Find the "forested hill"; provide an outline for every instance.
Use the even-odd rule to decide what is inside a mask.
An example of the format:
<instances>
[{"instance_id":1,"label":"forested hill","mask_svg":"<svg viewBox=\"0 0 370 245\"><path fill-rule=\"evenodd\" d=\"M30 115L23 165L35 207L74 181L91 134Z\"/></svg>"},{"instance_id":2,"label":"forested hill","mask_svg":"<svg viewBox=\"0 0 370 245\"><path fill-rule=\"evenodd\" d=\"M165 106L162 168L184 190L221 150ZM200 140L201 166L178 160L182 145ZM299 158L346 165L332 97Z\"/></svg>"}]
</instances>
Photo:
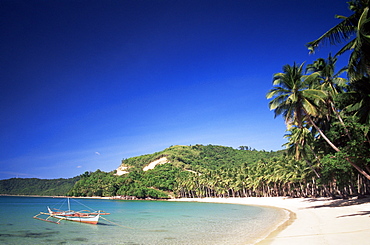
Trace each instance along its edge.
<instances>
[{"instance_id":1,"label":"forested hill","mask_svg":"<svg viewBox=\"0 0 370 245\"><path fill-rule=\"evenodd\" d=\"M59 195L80 196L102 196L106 197L117 196L128 198L160 198L183 197L234 197L267 196L311 197L326 196L362 196L369 193L368 182L349 165L330 156L321 158L316 164L303 159L297 160L282 151L275 152L259 151L243 146L236 149L229 147L210 145L195 145L193 146L172 146L160 152L124 159L118 168L109 172L104 172L98 169L94 172L86 172L72 179L43 180L37 179L12 179L0 181L0 194L27 195Z\"/></svg>"},{"instance_id":2,"label":"forested hill","mask_svg":"<svg viewBox=\"0 0 370 245\"><path fill-rule=\"evenodd\" d=\"M75 178L63 179L48 179L26 178L13 178L4 180L0 180L0 194L13 195L31 195L54 196L59 196L66 195L68 191L70 191L75 184L81 177L73 177Z\"/></svg>"},{"instance_id":3,"label":"forested hill","mask_svg":"<svg viewBox=\"0 0 370 245\"><path fill-rule=\"evenodd\" d=\"M258 151L246 146L242 146L237 149L229 147L210 145L205 146L201 145L196 145L192 146L172 146L162 151L154 153L130 158L122 160L122 164L118 169L123 168L125 173L118 175L116 169L108 173L98 170L94 172L86 172L79 176L68 179L48 179L26 178L13 178L5 180L0 180L0 194L17 195L49 195L96 196L134 196L140 198L152 197L153 198L167 198L171 195L179 196L178 189L184 181L194 175L198 176L203 174L217 172L222 173L231 171L238 168L244 168L248 165L262 159L266 160L283 155L283 151L277 152ZM151 165L153 169L146 171L145 167L159 160L162 160L159 165Z\"/></svg>"},{"instance_id":4,"label":"forested hill","mask_svg":"<svg viewBox=\"0 0 370 245\"><path fill-rule=\"evenodd\" d=\"M201 171L206 170L215 170L219 168L232 168L246 164L255 162L262 159L268 159L282 155L283 151L276 152L258 151L247 146L240 146L238 150L231 147L220 146L216 145L209 145L205 146L200 144L192 146L184 146L180 145L172 146L162 151L154 153L126 159L122 160L121 167L126 168L136 167L139 168L143 168L156 160L163 158L166 158L168 162L172 164L173 166L181 168L185 170Z\"/></svg>"},{"instance_id":5,"label":"forested hill","mask_svg":"<svg viewBox=\"0 0 370 245\"><path fill-rule=\"evenodd\" d=\"M216 195L215 188L220 193L225 194L231 192L229 184L236 183L237 178L246 178L245 173L249 165L251 165L261 162L271 161L271 159L283 157L284 151L275 152L259 151L246 146L242 146L236 149L230 147L211 145L196 145L192 146L172 146L162 151L150 154L124 159L121 165L117 170L107 173L98 170L92 173L86 172L80 180L69 193L69 195L76 196L134 196L140 198L167 198L171 196L179 197L192 196L199 192L199 181L213 183L212 188L208 188L207 196L212 196ZM198 182L198 186L188 186L197 184ZM206 189L203 185L201 189Z\"/></svg>"}]
</instances>

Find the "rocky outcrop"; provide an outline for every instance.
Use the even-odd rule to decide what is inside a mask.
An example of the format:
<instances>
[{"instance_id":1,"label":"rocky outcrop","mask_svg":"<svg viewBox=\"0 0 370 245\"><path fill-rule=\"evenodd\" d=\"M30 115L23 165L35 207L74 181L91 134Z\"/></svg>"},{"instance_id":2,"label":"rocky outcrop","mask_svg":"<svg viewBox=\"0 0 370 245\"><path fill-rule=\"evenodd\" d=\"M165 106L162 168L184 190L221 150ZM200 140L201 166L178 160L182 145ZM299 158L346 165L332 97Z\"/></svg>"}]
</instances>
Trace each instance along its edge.
<instances>
[{"instance_id":1,"label":"rocky outcrop","mask_svg":"<svg viewBox=\"0 0 370 245\"><path fill-rule=\"evenodd\" d=\"M170 161L166 158L168 157L164 157L160 158L152 162L143 168L143 171L145 171L149 170L154 169L154 168L156 165L168 163Z\"/></svg>"},{"instance_id":2,"label":"rocky outcrop","mask_svg":"<svg viewBox=\"0 0 370 245\"><path fill-rule=\"evenodd\" d=\"M170 161L166 158L168 157L162 157L150 163L143 168L143 171L147 171L153 169L154 169L155 166L162 164L169 163ZM121 165L116 170L116 175L120 176L121 175L129 173L128 168L130 167Z\"/></svg>"},{"instance_id":3,"label":"rocky outcrop","mask_svg":"<svg viewBox=\"0 0 370 245\"><path fill-rule=\"evenodd\" d=\"M128 170L128 167L126 166L121 166L123 165L119 166L116 170L116 174L114 175L118 175L118 176L129 173L127 170Z\"/></svg>"}]
</instances>

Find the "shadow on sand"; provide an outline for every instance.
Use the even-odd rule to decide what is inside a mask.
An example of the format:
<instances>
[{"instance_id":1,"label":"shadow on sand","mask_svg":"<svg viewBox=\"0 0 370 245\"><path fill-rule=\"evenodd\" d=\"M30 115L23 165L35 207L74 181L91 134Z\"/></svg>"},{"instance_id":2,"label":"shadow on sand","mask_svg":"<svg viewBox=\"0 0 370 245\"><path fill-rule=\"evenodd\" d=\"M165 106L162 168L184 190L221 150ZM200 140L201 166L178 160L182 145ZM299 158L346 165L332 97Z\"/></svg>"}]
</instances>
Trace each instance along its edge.
<instances>
[{"instance_id":1,"label":"shadow on sand","mask_svg":"<svg viewBox=\"0 0 370 245\"><path fill-rule=\"evenodd\" d=\"M370 203L370 199L368 196L367 198L357 199L343 199L319 198L311 198L305 201L308 202L309 202L313 204L316 202L320 202L325 201L327 202L325 204L315 205L307 208L316 208L335 207L341 207L350 206L359 205L367 203Z\"/></svg>"},{"instance_id":2,"label":"shadow on sand","mask_svg":"<svg viewBox=\"0 0 370 245\"><path fill-rule=\"evenodd\" d=\"M367 203L370 203L370 199L368 196L367 198L357 199L344 199L318 198L314 198L306 200L306 202L312 203L325 201L325 204L316 205L310 206L312 207L307 207L308 209L325 208L330 207L328 208L341 207L352 206L359 205ZM370 211L359 211L358 213L343 215L336 217L338 218L349 217L360 216L364 216L369 215L370 217Z\"/></svg>"},{"instance_id":3,"label":"shadow on sand","mask_svg":"<svg viewBox=\"0 0 370 245\"><path fill-rule=\"evenodd\" d=\"M360 211L360 212L356 214L352 214L339 216L336 218L347 217L360 216L369 215L370 217L370 211Z\"/></svg>"}]
</instances>

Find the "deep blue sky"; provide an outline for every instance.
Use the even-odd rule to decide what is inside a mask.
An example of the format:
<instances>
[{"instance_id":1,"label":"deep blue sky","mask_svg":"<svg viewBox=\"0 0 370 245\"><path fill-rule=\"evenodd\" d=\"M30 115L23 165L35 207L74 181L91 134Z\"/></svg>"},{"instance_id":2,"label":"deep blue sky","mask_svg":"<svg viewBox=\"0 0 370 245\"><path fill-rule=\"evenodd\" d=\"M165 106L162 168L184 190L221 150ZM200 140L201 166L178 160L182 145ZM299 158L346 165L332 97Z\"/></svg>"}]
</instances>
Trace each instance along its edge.
<instances>
[{"instance_id":1,"label":"deep blue sky","mask_svg":"<svg viewBox=\"0 0 370 245\"><path fill-rule=\"evenodd\" d=\"M346 0L306 0L228 1L133 0L127 1L95 0L0 0L0 7L0 107L0 179L15 177L60 178L72 177L87 171L103 170L110 171L118 167L122 159L160 151L172 145L214 144L235 147L246 145L259 150L280 150L284 142L285 127L282 118L274 119L274 114L269 109L265 95L272 86L272 75L281 71L282 65L305 62L309 63L320 57L327 57L328 51L324 49L314 55L309 55L305 45L339 22L334 18L335 14L349 15Z\"/></svg>"}]
</instances>

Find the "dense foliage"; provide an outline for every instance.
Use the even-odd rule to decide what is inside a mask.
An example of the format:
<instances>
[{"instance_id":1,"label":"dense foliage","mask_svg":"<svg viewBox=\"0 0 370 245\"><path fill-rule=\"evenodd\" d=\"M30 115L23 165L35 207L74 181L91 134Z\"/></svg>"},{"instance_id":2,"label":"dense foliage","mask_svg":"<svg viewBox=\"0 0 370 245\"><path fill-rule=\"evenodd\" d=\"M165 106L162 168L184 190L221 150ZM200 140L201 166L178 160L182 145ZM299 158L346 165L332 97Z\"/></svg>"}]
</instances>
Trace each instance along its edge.
<instances>
[{"instance_id":1,"label":"dense foliage","mask_svg":"<svg viewBox=\"0 0 370 245\"><path fill-rule=\"evenodd\" d=\"M145 180L141 171L134 170L128 174L124 176L117 176L113 174L113 172L108 173L98 170L91 173L86 174L73 188L68 194L72 196L102 196L106 197L117 196L134 196L138 198L144 198L148 197L159 198L166 198L169 196L159 189L154 189L154 187L147 187Z\"/></svg>"},{"instance_id":2,"label":"dense foliage","mask_svg":"<svg viewBox=\"0 0 370 245\"><path fill-rule=\"evenodd\" d=\"M133 196L141 198L167 198L170 196L194 196L199 190L189 188L189 180L193 184L201 178L203 179L207 177L210 180L217 175L226 175L219 178L224 177L227 175L234 178L233 174L237 173L239 169L244 169L248 164L252 164L258 160L282 156L284 152L269 152L252 150L248 147L241 146L239 150L229 147L210 145L196 145L192 146L172 146L160 152L122 160L122 165L128 167L129 173L119 176L115 175L114 172L106 173L99 170L92 173L85 173L82 178L69 193L69 195L76 196ZM158 165L153 169L147 171L143 171L143 167L156 160L165 156L168 162L165 164ZM221 186L221 182L213 188L224 188L222 195L230 191ZM207 192L209 195L217 192L213 190Z\"/></svg>"},{"instance_id":3,"label":"dense foliage","mask_svg":"<svg viewBox=\"0 0 370 245\"><path fill-rule=\"evenodd\" d=\"M271 110L274 110L276 116L282 115L286 122L288 134L286 134L288 151L294 160L308 163L302 167L309 166L315 175L304 181L316 188L319 182L329 195L338 194L344 196L356 194L368 194L370 190L370 87L370 25L369 0L353 0L347 3L353 13L350 17L336 16L342 21L326 32L318 39L309 43L308 48L313 52L322 44L328 43L333 44L346 43L335 56L329 55L327 59L320 58L305 67L301 64L285 65L282 72L274 74L273 87L267 94L267 98L271 100L269 104ZM336 72L336 63L340 56L346 51L351 52L347 66Z\"/></svg>"},{"instance_id":4,"label":"dense foliage","mask_svg":"<svg viewBox=\"0 0 370 245\"><path fill-rule=\"evenodd\" d=\"M330 155L322 158L320 162L310 162L305 159L296 159L290 156L286 151L272 152L249 150L243 150L248 149L241 146L239 150L229 147L210 145L196 145L194 146L174 146L156 153L123 160L122 165L128 167L129 173L120 176L114 175L115 171L107 173L98 170L92 173L86 172L80 180L68 194L74 196L134 196L140 198L201 197L235 197L268 196L315 197L319 196L352 195L366 194L368 187L365 180L360 177L346 161L339 162ZM156 166L153 170L143 171L143 167L162 157L166 157L169 162Z\"/></svg>"},{"instance_id":5,"label":"dense foliage","mask_svg":"<svg viewBox=\"0 0 370 245\"><path fill-rule=\"evenodd\" d=\"M61 196L66 195L80 178L81 177L73 177L75 178L63 179L48 179L26 178L13 178L5 180L0 180L0 194L15 195L32 195L55 196Z\"/></svg>"},{"instance_id":6,"label":"dense foliage","mask_svg":"<svg viewBox=\"0 0 370 245\"><path fill-rule=\"evenodd\" d=\"M160 152L122 160L122 164L126 166L132 166L142 168L149 163L162 157L166 157L174 166L186 169L195 170L195 171L199 168L203 167L211 169L216 169L221 166L230 168L241 164L242 163L250 163L263 158L268 158L273 156L277 156L283 154L280 152L274 152L258 151L246 146L240 146L238 150L231 147L212 145L208 145L206 146L197 144L199 145L187 146L172 146Z\"/></svg>"}]
</instances>

